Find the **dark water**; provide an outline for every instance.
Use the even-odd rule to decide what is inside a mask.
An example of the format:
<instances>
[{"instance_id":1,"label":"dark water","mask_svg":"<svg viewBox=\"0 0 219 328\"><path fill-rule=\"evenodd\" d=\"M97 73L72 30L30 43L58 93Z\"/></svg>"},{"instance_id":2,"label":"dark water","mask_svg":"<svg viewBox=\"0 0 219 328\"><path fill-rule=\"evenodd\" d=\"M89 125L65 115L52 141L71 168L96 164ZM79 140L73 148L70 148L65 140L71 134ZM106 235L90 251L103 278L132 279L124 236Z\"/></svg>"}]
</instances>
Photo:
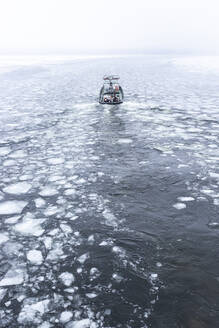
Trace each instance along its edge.
<instances>
[{"instance_id":1,"label":"dark water","mask_svg":"<svg viewBox=\"0 0 219 328\"><path fill-rule=\"evenodd\" d=\"M168 57L129 57L121 58L77 61L60 64L23 67L0 75L1 98L0 103L0 228L1 258L0 275L0 327L40 327L95 328L99 327L168 328L219 328L219 210L219 152L218 148L219 116L219 75L202 68L197 70L179 65ZM101 106L97 102L102 76L108 72L120 74L126 102L118 107Z\"/></svg>"}]
</instances>

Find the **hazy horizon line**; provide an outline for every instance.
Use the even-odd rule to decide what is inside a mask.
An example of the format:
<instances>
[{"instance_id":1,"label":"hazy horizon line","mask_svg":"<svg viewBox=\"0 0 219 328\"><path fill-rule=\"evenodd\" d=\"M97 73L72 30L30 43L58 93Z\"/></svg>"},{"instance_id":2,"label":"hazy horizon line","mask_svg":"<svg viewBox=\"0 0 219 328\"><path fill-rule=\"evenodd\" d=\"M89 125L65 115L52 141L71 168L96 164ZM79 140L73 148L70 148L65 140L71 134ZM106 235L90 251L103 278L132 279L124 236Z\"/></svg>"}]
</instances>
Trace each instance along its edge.
<instances>
[{"instance_id":1,"label":"hazy horizon line","mask_svg":"<svg viewBox=\"0 0 219 328\"><path fill-rule=\"evenodd\" d=\"M134 50L130 49L114 49L102 50L104 49L91 50L59 49L22 49L24 50L16 49L0 49L0 56L11 56L16 55L14 56L25 55L33 55L44 56L48 55L59 56L91 56L124 55L189 55L194 56L218 56L219 52L217 51L212 52L208 51L203 51L191 49L182 49L184 50L176 49L159 49L138 49Z\"/></svg>"}]
</instances>

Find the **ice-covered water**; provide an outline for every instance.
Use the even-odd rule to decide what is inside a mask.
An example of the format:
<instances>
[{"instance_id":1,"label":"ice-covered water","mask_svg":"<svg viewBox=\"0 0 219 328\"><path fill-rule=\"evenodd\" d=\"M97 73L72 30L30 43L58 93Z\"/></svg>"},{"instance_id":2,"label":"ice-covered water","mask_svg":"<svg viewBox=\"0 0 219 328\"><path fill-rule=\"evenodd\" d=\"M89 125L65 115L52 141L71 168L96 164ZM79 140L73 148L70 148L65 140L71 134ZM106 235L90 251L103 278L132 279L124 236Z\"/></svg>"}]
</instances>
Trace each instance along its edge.
<instances>
[{"instance_id":1,"label":"ice-covered water","mask_svg":"<svg viewBox=\"0 0 219 328\"><path fill-rule=\"evenodd\" d=\"M219 266L218 262L219 206L219 153L218 149L219 105L219 76L216 70L210 71L211 63L197 66L196 58L185 59L154 56L131 57L66 60L39 63L40 61L0 73L1 96L0 101L0 260L0 327L6 327L129 328L215 328L219 326ZM102 77L107 72L120 74L126 101L118 107L105 107L96 103Z\"/></svg>"}]
</instances>

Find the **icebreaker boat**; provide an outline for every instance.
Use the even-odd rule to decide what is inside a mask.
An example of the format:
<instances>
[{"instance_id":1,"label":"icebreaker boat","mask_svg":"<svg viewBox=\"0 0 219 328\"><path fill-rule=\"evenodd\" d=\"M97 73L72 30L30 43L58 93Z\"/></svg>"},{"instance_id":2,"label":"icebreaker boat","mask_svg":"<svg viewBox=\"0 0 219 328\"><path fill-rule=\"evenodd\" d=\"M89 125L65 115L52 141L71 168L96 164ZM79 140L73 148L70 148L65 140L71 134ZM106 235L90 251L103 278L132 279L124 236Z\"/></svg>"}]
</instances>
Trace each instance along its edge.
<instances>
[{"instance_id":1,"label":"icebreaker boat","mask_svg":"<svg viewBox=\"0 0 219 328\"><path fill-rule=\"evenodd\" d=\"M114 105L123 103L124 96L122 88L119 84L118 82L119 78L119 76L115 75L108 75L110 76L105 76L103 77L104 83L100 91L99 98L99 103L102 104Z\"/></svg>"}]
</instances>

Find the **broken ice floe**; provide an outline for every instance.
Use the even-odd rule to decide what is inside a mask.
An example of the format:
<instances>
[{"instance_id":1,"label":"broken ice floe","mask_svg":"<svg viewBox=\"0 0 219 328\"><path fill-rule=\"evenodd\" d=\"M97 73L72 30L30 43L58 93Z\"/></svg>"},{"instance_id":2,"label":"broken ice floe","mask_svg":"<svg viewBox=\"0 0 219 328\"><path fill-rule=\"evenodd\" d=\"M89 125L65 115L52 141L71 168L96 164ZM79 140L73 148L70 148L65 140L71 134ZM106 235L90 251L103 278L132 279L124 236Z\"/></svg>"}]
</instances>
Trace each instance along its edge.
<instances>
[{"instance_id":1,"label":"broken ice floe","mask_svg":"<svg viewBox=\"0 0 219 328\"><path fill-rule=\"evenodd\" d=\"M65 224L60 224L60 226L63 232L67 234L72 233L72 229L69 225Z\"/></svg>"},{"instance_id":2,"label":"broken ice floe","mask_svg":"<svg viewBox=\"0 0 219 328\"><path fill-rule=\"evenodd\" d=\"M96 298L98 295L95 293L86 293L86 296L91 299Z\"/></svg>"},{"instance_id":3,"label":"broken ice floe","mask_svg":"<svg viewBox=\"0 0 219 328\"><path fill-rule=\"evenodd\" d=\"M124 249L118 246L113 246L112 251L113 253L118 254L119 257L125 257L126 253Z\"/></svg>"},{"instance_id":4,"label":"broken ice floe","mask_svg":"<svg viewBox=\"0 0 219 328\"><path fill-rule=\"evenodd\" d=\"M181 202L188 202L196 200L192 197L186 196L188 197L178 197L177 199Z\"/></svg>"},{"instance_id":5,"label":"broken ice floe","mask_svg":"<svg viewBox=\"0 0 219 328\"><path fill-rule=\"evenodd\" d=\"M31 174L26 174L21 176L20 175L19 180L23 181L28 180L32 180L33 179L33 175Z\"/></svg>"},{"instance_id":6,"label":"broken ice floe","mask_svg":"<svg viewBox=\"0 0 219 328\"><path fill-rule=\"evenodd\" d=\"M73 321L69 322L66 326L66 328L96 328L98 327L96 323L90 319L88 317L87 319L83 319L75 321Z\"/></svg>"},{"instance_id":7,"label":"broken ice floe","mask_svg":"<svg viewBox=\"0 0 219 328\"><path fill-rule=\"evenodd\" d=\"M14 256L12 257L21 255L21 248L24 247L20 244L16 242L14 242L8 241L3 247L2 249L4 253L7 257Z\"/></svg>"},{"instance_id":8,"label":"broken ice floe","mask_svg":"<svg viewBox=\"0 0 219 328\"><path fill-rule=\"evenodd\" d=\"M64 159L62 158L50 158L47 160L48 164L55 165L64 163Z\"/></svg>"},{"instance_id":9,"label":"broken ice floe","mask_svg":"<svg viewBox=\"0 0 219 328\"><path fill-rule=\"evenodd\" d=\"M133 142L133 140L129 138L122 138L118 139L117 143L120 144L129 144Z\"/></svg>"},{"instance_id":10,"label":"broken ice floe","mask_svg":"<svg viewBox=\"0 0 219 328\"><path fill-rule=\"evenodd\" d=\"M177 203L173 205L173 207L179 210L186 208L186 204L182 203Z\"/></svg>"},{"instance_id":11,"label":"broken ice floe","mask_svg":"<svg viewBox=\"0 0 219 328\"><path fill-rule=\"evenodd\" d=\"M11 149L8 147L0 147L0 156L4 156L10 153Z\"/></svg>"},{"instance_id":12,"label":"broken ice floe","mask_svg":"<svg viewBox=\"0 0 219 328\"><path fill-rule=\"evenodd\" d=\"M40 198L38 198L34 200L35 204L37 208L43 207L46 203L44 199Z\"/></svg>"},{"instance_id":13,"label":"broken ice floe","mask_svg":"<svg viewBox=\"0 0 219 328\"><path fill-rule=\"evenodd\" d=\"M73 313L69 311L65 311L61 313L60 318L60 322L62 323L66 323L66 322L70 321L73 316Z\"/></svg>"},{"instance_id":14,"label":"broken ice floe","mask_svg":"<svg viewBox=\"0 0 219 328\"><path fill-rule=\"evenodd\" d=\"M84 254L79 257L78 258L77 260L82 264L84 264L87 259L89 259L90 256L89 253L86 253Z\"/></svg>"},{"instance_id":15,"label":"broken ice floe","mask_svg":"<svg viewBox=\"0 0 219 328\"><path fill-rule=\"evenodd\" d=\"M67 189L64 191L64 195L67 196L71 196L76 195L76 190L71 188L72 189Z\"/></svg>"},{"instance_id":16,"label":"broken ice floe","mask_svg":"<svg viewBox=\"0 0 219 328\"><path fill-rule=\"evenodd\" d=\"M53 247L49 252L46 258L46 260L53 262L53 261L57 262L59 258L63 258L67 256L68 255L64 255L62 248L62 244L57 242L56 242Z\"/></svg>"},{"instance_id":17,"label":"broken ice floe","mask_svg":"<svg viewBox=\"0 0 219 328\"><path fill-rule=\"evenodd\" d=\"M208 225L210 228L218 228L219 227L219 223L217 222L209 222Z\"/></svg>"},{"instance_id":18,"label":"broken ice floe","mask_svg":"<svg viewBox=\"0 0 219 328\"><path fill-rule=\"evenodd\" d=\"M19 221L20 216L14 216L12 217L11 217L7 219L5 219L5 223L8 224L13 224L17 223L18 219Z\"/></svg>"},{"instance_id":19,"label":"broken ice floe","mask_svg":"<svg viewBox=\"0 0 219 328\"><path fill-rule=\"evenodd\" d=\"M47 249L51 249L52 245L52 238L50 237L44 237L43 240L44 244Z\"/></svg>"},{"instance_id":20,"label":"broken ice floe","mask_svg":"<svg viewBox=\"0 0 219 328\"><path fill-rule=\"evenodd\" d=\"M26 273L24 270L25 269L17 268L12 268L6 273L4 277L0 282L0 287L5 286L15 285L22 284L24 281Z\"/></svg>"},{"instance_id":21,"label":"broken ice floe","mask_svg":"<svg viewBox=\"0 0 219 328\"><path fill-rule=\"evenodd\" d=\"M1 202L0 205L0 215L4 215L19 214L23 211L24 208L27 204L27 202L23 201L19 201L15 200L13 201L9 201Z\"/></svg>"},{"instance_id":22,"label":"broken ice floe","mask_svg":"<svg viewBox=\"0 0 219 328\"><path fill-rule=\"evenodd\" d=\"M213 204L217 206L219 206L219 198L218 200L217 198L213 200Z\"/></svg>"},{"instance_id":23,"label":"broken ice floe","mask_svg":"<svg viewBox=\"0 0 219 328\"><path fill-rule=\"evenodd\" d=\"M58 192L54 187L48 186L44 186L46 187L43 187L39 193L40 196L48 197L53 196L58 194Z\"/></svg>"},{"instance_id":24,"label":"broken ice floe","mask_svg":"<svg viewBox=\"0 0 219 328\"><path fill-rule=\"evenodd\" d=\"M12 152L9 156L9 157L14 158L18 159L16 158L22 158L26 156L28 154L23 150L19 150Z\"/></svg>"},{"instance_id":25,"label":"broken ice floe","mask_svg":"<svg viewBox=\"0 0 219 328\"><path fill-rule=\"evenodd\" d=\"M116 227L118 226L118 221L116 217L114 215L109 209L105 209L102 213L105 220L105 224L109 226Z\"/></svg>"},{"instance_id":26,"label":"broken ice floe","mask_svg":"<svg viewBox=\"0 0 219 328\"><path fill-rule=\"evenodd\" d=\"M0 233L0 245L8 241L9 239L8 234L6 233Z\"/></svg>"},{"instance_id":27,"label":"broken ice floe","mask_svg":"<svg viewBox=\"0 0 219 328\"><path fill-rule=\"evenodd\" d=\"M18 163L14 160L6 160L3 162L3 166L7 166L5 167L10 166L14 166Z\"/></svg>"},{"instance_id":28,"label":"broken ice floe","mask_svg":"<svg viewBox=\"0 0 219 328\"><path fill-rule=\"evenodd\" d=\"M32 264L39 265L43 262L43 257L41 251L37 250L30 250L29 252L28 250L27 257L27 258Z\"/></svg>"},{"instance_id":29,"label":"broken ice floe","mask_svg":"<svg viewBox=\"0 0 219 328\"><path fill-rule=\"evenodd\" d=\"M44 219L34 219L34 217L32 214L28 213L23 219L22 222L16 224L14 228L15 231L20 233L30 235L37 236L37 237L42 235L44 231L44 229L42 229L41 224L46 220Z\"/></svg>"},{"instance_id":30,"label":"broken ice floe","mask_svg":"<svg viewBox=\"0 0 219 328\"><path fill-rule=\"evenodd\" d=\"M59 277L63 284L68 287L71 286L75 279L73 274L68 272L64 272L60 275L59 276Z\"/></svg>"},{"instance_id":31,"label":"broken ice floe","mask_svg":"<svg viewBox=\"0 0 219 328\"><path fill-rule=\"evenodd\" d=\"M38 301L35 299L28 299L24 301L24 305L19 315L17 321L21 324L33 323L38 324L42 322L41 316L46 312L49 310L49 306L50 300L48 299Z\"/></svg>"},{"instance_id":32,"label":"broken ice floe","mask_svg":"<svg viewBox=\"0 0 219 328\"><path fill-rule=\"evenodd\" d=\"M114 273L112 276L113 279L118 283L120 283L124 278L120 275L118 273Z\"/></svg>"},{"instance_id":33,"label":"broken ice floe","mask_svg":"<svg viewBox=\"0 0 219 328\"><path fill-rule=\"evenodd\" d=\"M100 244L99 242L99 246L112 246L113 244L113 240L111 239L106 239L108 240L103 240Z\"/></svg>"},{"instance_id":34,"label":"broken ice floe","mask_svg":"<svg viewBox=\"0 0 219 328\"><path fill-rule=\"evenodd\" d=\"M24 194L28 192L31 188L32 186L26 182L17 182L19 183L12 184L4 188L3 187L3 192L11 194L15 194L19 195L20 194Z\"/></svg>"},{"instance_id":35,"label":"broken ice floe","mask_svg":"<svg viewBox=\"0 0 219 328\"><path fill-rule=\"evenodd\" d=\"M90 235L88 238L88 243L92 245L93 243L94 245L95 240L94 235Z\"/></svg>"},{"instance_id":36,"label":"broken ice floe","mask_svg":"<svg viewBox=\"0 0 219 328\"><path fill-rule=\"evenodd\" d=\"M209 172L210 177L216 180L219 180L219 174L214 172Z\"/></svg>"},{"instance_id":37,"label":"broken ice floe","mask_svg":"<svg viewBox=\"0 0 219 328\"><path fill-rule=\"evenodd\" d=\"M90 269L90 279L91 281L98 278L101 274L99 270L95 267L94 267Z\"/></svg>"},{"instance_id":38,"label":"broken ice floe","mask_svg":"<svg viewBox=\"0 0 219 328\"><path fill-rule=\"evenodd\" d=\"M60 211L57 206L50 205L46 210L45 208L44 215L47 216L51 216L58 213Z\"/></svg>"}]
</instances>

